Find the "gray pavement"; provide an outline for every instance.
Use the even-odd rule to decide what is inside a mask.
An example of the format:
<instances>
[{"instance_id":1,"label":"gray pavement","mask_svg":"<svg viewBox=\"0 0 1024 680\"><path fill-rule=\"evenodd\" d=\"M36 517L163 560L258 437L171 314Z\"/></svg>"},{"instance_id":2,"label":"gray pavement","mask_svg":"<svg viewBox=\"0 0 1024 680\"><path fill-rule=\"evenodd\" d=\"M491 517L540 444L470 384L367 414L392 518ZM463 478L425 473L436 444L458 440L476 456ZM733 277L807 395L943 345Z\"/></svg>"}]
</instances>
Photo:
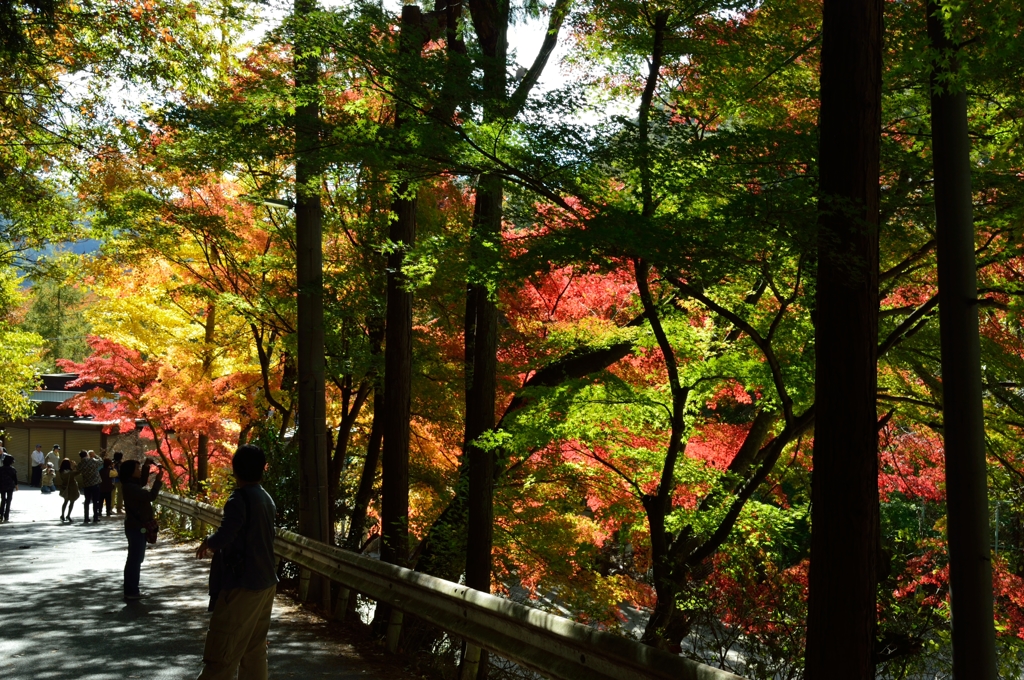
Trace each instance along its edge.
<instances>
[{"instance_id":1,"label":"gray pavement","mask_svg":"<svg viewBox=\"0 0 1024 680\"><path fill-rule=\"evenodd\" d=\"M206 588L209 562L194 559L189 545L171 543L162 534L156 545L149 547L142 569L142 590L151 597L128 605L122 599L122 572L127 551L121 518L117 517L84 526L81 499L76 504L73 525L59 523L61 500L57 494L46 495L24 485L14 495L9 523L0 524L0 680L118 680L125 678L164 680L195 678L201 670L201 656L208 622ZM270 678L389 678L409 680L414 677L383 655L379 648L356 632L323 623L280 593L276 599L270 636Z\"/></svg>"}]
</instances>

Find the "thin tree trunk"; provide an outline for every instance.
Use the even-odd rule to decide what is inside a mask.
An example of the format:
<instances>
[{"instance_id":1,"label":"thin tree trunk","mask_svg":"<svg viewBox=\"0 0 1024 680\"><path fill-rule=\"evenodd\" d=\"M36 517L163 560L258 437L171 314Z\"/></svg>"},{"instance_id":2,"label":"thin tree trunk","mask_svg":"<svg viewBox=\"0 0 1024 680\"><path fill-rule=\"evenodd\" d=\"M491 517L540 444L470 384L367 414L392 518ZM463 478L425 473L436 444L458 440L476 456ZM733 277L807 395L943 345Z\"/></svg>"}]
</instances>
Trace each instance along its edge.
<instances>
[{"instance_id":1,"label":"thin tree trunk","mask_svg":"<svg viewBox=\"0 0 1024 680\"><path fill-rule=\"evenodd\" d=\"M371 389L369 383L362 383L352 395L349 388L351 400L347 398L343 400L344 414L339 424L337 437L330 463L331 468L329 490L331 521L332 527L337 525L338 506L341 479L344 475L348 467L348 452L351 440L351 433L360 414Z\"/></svg>"},{"instance_id":2,"label":"thin tree trunk","mask_svg":"<svg viewBox=\"0 0 1024 680\"><path fill-rule=\"evenodd\" d=\"M367 513L373 494L373 488L376 476L382 446L384 411L383 391L378 389L374 391L373 404L374 413L362 472L358 489L354 500L349 531L345 546L349 550L358 551L362 545Z\"/></svg>"},{"instance_id":3,"label":"thin tree trunk","mask_svg":"<svg viewBox=\"0 0 1024 680\"><path fill-rule=\"evenodd\" d=\"M296 231L298 407L300 483L299 534L331 544L331 529L328 519L328 465L327 454L323 293L322 210L320 192L320 169L315 157L319 144L320 122L317 90L319 79L319 61L303 37L309 33L308 18L316 9L316 0L295 0L294 13L297 21L294 70L297 98L295 118ZM328 612L330 606L329 581L313 574L307 593L308 599L317 602Z\"/></svg>"},{"instance_id":4,"label":"thin tree trunk","mask_svg":"<svg viewBox=\"0 0 1024 680\"><path fill-rule=\"evenodd\" d=\"M820 166L816 311L815 433L812 480L812 527L806 667L806 680L867 680L875 678L874 650L879 539L876 393L877 365L879 150L880 146L881 94L882 0L825 0L821 67Z\"/></svg>"},{"instance_id":5,"label":"thin tree trunk","mask_svg":"<svg viewBox=\"0 0 1024 680\"><path fill-rule=\"evenodd\" d=\"M680 384L678 368L673 349L663 328L649 287L650 267L638 257L634 262L634 275L646 318L652 329L662 354L670 384L672 403L670 426L670 438L657 491L641 498L648 520L651 542L652 573L656 595L656 603L641 638L643 643L675 650L678 646L678 640L669 639L668 630L676 611L676 594L678 589L669 555L672 538L666 527L666 518L671 509L671 498L675 488L675 463L683 449L682 434L685 428L684 417L687 394ZM667 11L660 11L654 17L652 28L652 50L649 69L641 97L638 116L641 192L641 218L644 224L653 218L656 210L650 146L651 111L663 61L665 37L669 16Z\"/></svg>"},{"instance_id":6,"label":"thin tree trunk","mask_svg":"<svg viewBox=\"0 0 1024 680\"><path fill-rule=\"evenodd\" d=\"M939 90L941 69L931 73L931 122L933 150L942 381L943 427L947 503L954 679L996 680L997 675L989 530L987 476L978 311L970 159L966 93L962 88ZM943 51L956 50L945 33L938 2L928 2L927 27L933 47ZM955 54L947 64L949 76L957 71Z\"/></svg>"},{"instance_id":7,"label":"thin tree trunk","mask_svg":"<svg viewBox=\"0 0 1024 680\"><path fill-rule=\"evenodd\" d=\"M213 344L215 336L216 320L216 303L210 303L207 309L204 339L205 347L203 353L202 376L205 381L210 379L214 359ZM200 433L198 437L197 452L197 469L196 474L197 480L196 491L200 490L198 484L209 478L209 437L207 433Z\"/></svg>"}]
</instances>

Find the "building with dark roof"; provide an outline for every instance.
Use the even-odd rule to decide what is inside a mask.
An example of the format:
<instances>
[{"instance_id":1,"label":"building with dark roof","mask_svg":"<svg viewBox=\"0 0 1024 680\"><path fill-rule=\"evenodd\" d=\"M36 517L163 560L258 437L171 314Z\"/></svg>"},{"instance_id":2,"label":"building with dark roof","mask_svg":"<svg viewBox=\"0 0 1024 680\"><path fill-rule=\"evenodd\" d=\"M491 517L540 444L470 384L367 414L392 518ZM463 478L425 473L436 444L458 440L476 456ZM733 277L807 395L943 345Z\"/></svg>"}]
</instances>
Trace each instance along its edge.
<instances>
[{"instance_id":1,"label":"building with dark roof","mask_svg":"<svg viewBox=\"0 0 1024 680\"><path fill-rule=\"evenodd\" d=\"M40 444L45 452L49 452L55 444L60 446L61 456L77 462L79 450L93 450L104 455L110 455L119 449L131 457L137 457L154 448L154 441L138 438L139 424L134 431L121 432L118 421L106 422L80 416L64 404L73 397L98 386L111 393L112 385L92 384L70 388L66 384L77 379L79 375L71 373L41 375L42 388L31 392L30 397L35 406L35 413L26 420L0 424L1 438L8 453L14 457L19 479L27 483L30 478L30 455L35 446Z\"/></svg>"}]
</instances>

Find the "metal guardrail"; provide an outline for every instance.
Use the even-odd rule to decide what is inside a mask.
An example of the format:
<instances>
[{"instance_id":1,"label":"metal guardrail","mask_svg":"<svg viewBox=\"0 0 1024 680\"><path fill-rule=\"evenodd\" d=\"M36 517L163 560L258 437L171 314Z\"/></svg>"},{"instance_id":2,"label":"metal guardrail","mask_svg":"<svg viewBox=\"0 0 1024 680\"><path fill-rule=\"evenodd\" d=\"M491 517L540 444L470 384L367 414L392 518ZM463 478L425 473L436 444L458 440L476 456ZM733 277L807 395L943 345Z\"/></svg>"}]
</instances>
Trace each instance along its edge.
<instances>
[{"instance_id":1,"label":"metal guardrail","mask_svg":"<svg viewBox=\"0 0 1024 680\"><path fill-rule=\"evenodd\" d=\"M448 633L555 680L637 680L643 678L666 680L743 680L739 676L674 655L607 632L460 585L324 544L278 528L275 549L277 555L379 602L383 602L440 628ZM223 513L213 506L161 492L156 502L168 509L218 527Z\"/></svg>"}]
</instances>

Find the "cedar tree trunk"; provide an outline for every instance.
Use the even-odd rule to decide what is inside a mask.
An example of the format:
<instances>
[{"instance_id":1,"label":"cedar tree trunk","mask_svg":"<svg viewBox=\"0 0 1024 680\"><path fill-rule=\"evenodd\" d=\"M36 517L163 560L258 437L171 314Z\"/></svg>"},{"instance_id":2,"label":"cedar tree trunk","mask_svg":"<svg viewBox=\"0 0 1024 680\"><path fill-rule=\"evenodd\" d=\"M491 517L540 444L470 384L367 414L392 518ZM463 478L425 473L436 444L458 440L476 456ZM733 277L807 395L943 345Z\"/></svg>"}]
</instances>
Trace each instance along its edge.
<instances>
[{"instance_id":1,"label":"cedar tree trunk","mask_svg":"<svg viewBox=\"0 0 1024 680\"><path fill-rule=\"evenodd\" d=\"M812 480L812 529L806 662L806 680L871 680L875 677L874 650L879 539L876 388L878 293L878 247L882 29L882 0L825 0L821 65L820 166L816 311L815 433Z\"/></svg>"},{"instance_id":2,"label":"cedar tree trunk","mask_svg":"<svg viewBox=\"0 0 1024 680\"><path fill-rule=\"evenodd\" d=\"M392 204L396 216L390 225L389 238L395 248L388 254L387 271L387 297L385 343L383 447L382 460L382 537L381 560L407 567L409 549L408 526L409 494L409 436L411 405L412 350L412 296L404 270L404 258L415 242L417 201L408 184L403 181ZM422 44L420 40L422 18L418 5L404 5L401 18L401 48L407 55L419 53ZM397 107L395 119L395 129L401 130L401 107Z\"/></svg>"},{"instance_id":3,"label":"cedar tree trunk","mask_svg":"<svg viewBox=\"0 0 1024 680\"><path fill-rule=\"evenodd\" d=\"M320 192L320 171L317 159L320 128L317 94L319 61L302 37L310 31L303 23L316 8L316 0L295 0L294 12L297 23L294 69L297 98L295 118L296 232L298 408L300 485L299 533L325 543L331 543L331 528L328 521L328 471L326 422L322 241L322 210ZM308 599L320 603L326 612L330 607L329 581L313 574L309 584Z\"/></svg>"},{"instance_id":4,"label":"cedar tree trunk","mask_svg":"<svg viewBox=\"0 0 1024 680\"><path fill-rule=\"evenodd\" d=\"M997 676L995 644L985 441L974 235L966 94L962 87L939 88L939 71L931 74L931 122L933 150L942 382L951 602L952 613L953 677L959 679L995 680ZM934 47L945 52L955 49L945 33L937 2L928 2L928 34ZM957 67L955 57L945 64L954 73Z\"/></svg>"}]
</instances>

